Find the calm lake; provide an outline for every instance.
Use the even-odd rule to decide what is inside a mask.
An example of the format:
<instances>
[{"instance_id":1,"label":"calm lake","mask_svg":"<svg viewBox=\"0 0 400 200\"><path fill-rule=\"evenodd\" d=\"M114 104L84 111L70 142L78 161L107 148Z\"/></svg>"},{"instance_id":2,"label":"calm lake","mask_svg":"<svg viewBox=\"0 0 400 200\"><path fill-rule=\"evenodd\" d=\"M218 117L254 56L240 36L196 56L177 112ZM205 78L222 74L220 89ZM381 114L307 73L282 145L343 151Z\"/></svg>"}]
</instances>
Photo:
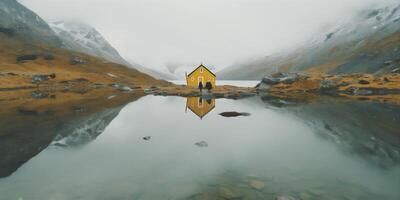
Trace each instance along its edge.
<instances>
[{"instance_id":1,"label":"calm lake","mask_svg":"<svg viewBox=\"0 0 400 200\"><path fill-rule=\"evenodd\" d=\"M240 100L145 96L124 106L104 111L83 119L65 121L58 119L57 133L48 146L26 161L17 161L21 163L15 171L0 178L0 199L8 200L83 199L109 200L130 199L134 200L185 199L274 199L281 195L287 195L299 199L364 199L382 199L395 200L400 199L400 115L400 107L363 101L355 102L332 99L324 99L317 103L305 104L275 100L263 99L258 96ZM218 114L227 111L246 112L249 116L225 117ZM0 137L4 142L14 141L6 137ZM32 138L25 142L30 143Z\"/></svg>"}]
</instances>

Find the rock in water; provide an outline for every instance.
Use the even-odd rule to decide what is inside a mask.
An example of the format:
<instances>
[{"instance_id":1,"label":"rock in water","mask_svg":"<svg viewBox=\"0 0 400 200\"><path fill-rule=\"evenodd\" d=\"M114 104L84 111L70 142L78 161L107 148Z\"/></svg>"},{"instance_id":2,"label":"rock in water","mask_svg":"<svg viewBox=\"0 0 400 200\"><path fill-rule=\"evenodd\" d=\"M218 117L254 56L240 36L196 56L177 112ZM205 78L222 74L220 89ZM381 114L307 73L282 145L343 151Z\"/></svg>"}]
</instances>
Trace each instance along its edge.
<instances>
[{"instance_id":1,"label":"rock in water","mask_svg":"<svg viewBox=\"0 0 400 200\"><path fill-rule=\"evenodd\" d=\"M241 113L233 111L229 111L231 112L225 112L218 114L224 117L231 117L246 116L250 116L250 113L242 112Z\"/></svg>"},{"instance_id":2,"label":"rock in water","mask_svg":"<svg viewBox=\"0 0 400 200\"><path fill-rule=\"evenodd\" d=\"M151 136L146 136L142 138L144 139L142 140L146 140L147 141L151 139Z\"/></svg>"},{"instance_id":3,"label":"rock in water","mask_svg":"<svg viewBox=\"0 0 400 200\"><path fill-rule=\"evenodd\" d=\"M199 147L208 147L208 143L204 141L199 141L201 142L196 142L195 145Z\"/></svg>"},{"instance_id":4,"label":"rock in water","mask_svg":"<svg viewBox=\"0 0 400 200\"><path fill-rule=\"evenodd\" d=\"M261 181L257 180L251 180L250 182L249 180L249 185L253 188L257 190L261 190L264 189L265 185L265 183Z\"/></svg>"},{"instance_id":5,"label":"rock in water","mask_svg":"<svg viewBox=\"0 0 400 200\"><path fill-rule=\"evenodd\" d=\"M297 200L293 197L289 196L279 196L274 199L276 200Z\"/></svg>"},{"instance_id":6,"label":"rock in water","mask_svg":"<svg viewBox=\"0 0 400 200\"><path fill-rule=\"evenodd\" d=\"M231 199L238 199L242 197L242 195L238 192L228 188L224 187L220 187L218 190L219 196L223 197L222 198L230 200Z\"/></svg>"}]
</instances>

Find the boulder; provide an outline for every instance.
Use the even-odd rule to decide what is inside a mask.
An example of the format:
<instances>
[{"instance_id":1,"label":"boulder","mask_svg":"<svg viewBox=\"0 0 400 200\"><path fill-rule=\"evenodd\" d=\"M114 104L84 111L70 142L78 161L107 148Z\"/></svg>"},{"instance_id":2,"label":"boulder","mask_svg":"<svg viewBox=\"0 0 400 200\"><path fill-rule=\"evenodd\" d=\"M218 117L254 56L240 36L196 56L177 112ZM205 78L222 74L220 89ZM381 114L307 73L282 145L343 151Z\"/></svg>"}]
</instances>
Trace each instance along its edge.
<instances>
[{"instance_id":1,"label":"boulder","mask_svg":"<svg viewBox=\"0 0 400 200\"><path fill-rule=\"evenodd\" d=\"M280 80L279 78L275 78L269 75L266 76L262 79L261 84L272 85L278 84Z\"/></svg>"},{"instance_id":2,"label":"boulder","mask_svg":"<svg viewBox=\"0 0 400 200\"><path fill-rule=\"evenodd\" d=\"M366 89L361 89L357 88L353 93L356 95L372 95L373 93L373 91Z\"/></svg>"},{"instance_id":3,"label":"boulder","mask_svg":"<svg viewBox=\"0 0 400 200\"><path fill-rule=\"evenodd\" d=\"M145 90L144 88L144 93L147 94L152 94L154 91L150 89L146 88Z\"/></svg>"},{"instance_id":4,"label":"boulder","mask_svg":"<svg viewBox=\"0 0 400 200\"><path fill-rule=\"evenodd\" d=\"M323 79L320 83L320 89L331 89L336 88L336 87L335 83L331 80L327 79Z\"/></svg>"},{"instance_id":5,"label":"boulder","mask_svg":"<svg viewBox=\"0 0 400 200\"><path fill-rule=\"evenodd\" d=\"M350 84L347 82L342 81L342 82L339 83L338 86L341 87L349 86Z\"/></svg>"},{"instance_id":6,"label":"boulder","mask_svg":"<svg viewBox=\"0 0 400 200\"><path fill-rule=\"evenodd\" d=\"M16 61L19 62L27 61L32 60L36 60L38 57L39 56L35 54L31 54L29 55L21 55L16 57Z\"/></svg>"},{"instance_id":7,"label":"boulder","mask_svg":"<svg viewBox=\"0 0 400 200\"><path fill-rule=\"evenodd\" d=\"M112 87L121 91L128 92L134 90L130 87L125 85L119 84L111 84L111 88Z\"/></svg>"},{"instance_id":8,"label":"boulder","mask_svg":"<svg viewBox=\"0 0 400 200\"><path fill-rule=\"evenodd\" d=\"M49 94L38 91L34 91L31 93L31 97L34 99L41 99L48 98Z\"/></svg>"},{"instance_id":9,"label":"boulder","mask_svg":"<svg viewBox=\"0 0 400 200\"><path fill-rule=\"evenodd\" d=\"M371 83L369 81L365 80L359 80L358 83L361 84L365 85Z\"/></svg>"},{"instance_id":10,"label":"boulder","mask_svg":"<svg viewBox=\"0 0 400 200\"><path fill-rule=\"evenodd\" d=\"M32 82L33 84L37 84L44 81L49 80L49 76L47 75L34 75L32 78Z\"/></svg>"},{"instance_id":11,"label":"boulder","mask_svg":"<svg viewBox=\"0 0 400 200\"><path fill-rule=\"evenodd\" d=\"M393 69L392 72L393 73L400 73L400 68L395 68L397 69Z\"/></svg>"},{"instance_id":12,"label":"boulder","mask_svg":"<svg viewBox=\"0 0 400 200\"><path fill-rule=\"evenodd\" d=\"M87 61L77 56L73 56L75 57L72 57L70 63L73 65L86 64L87 62Z\"/></svg>"}]
</instances>

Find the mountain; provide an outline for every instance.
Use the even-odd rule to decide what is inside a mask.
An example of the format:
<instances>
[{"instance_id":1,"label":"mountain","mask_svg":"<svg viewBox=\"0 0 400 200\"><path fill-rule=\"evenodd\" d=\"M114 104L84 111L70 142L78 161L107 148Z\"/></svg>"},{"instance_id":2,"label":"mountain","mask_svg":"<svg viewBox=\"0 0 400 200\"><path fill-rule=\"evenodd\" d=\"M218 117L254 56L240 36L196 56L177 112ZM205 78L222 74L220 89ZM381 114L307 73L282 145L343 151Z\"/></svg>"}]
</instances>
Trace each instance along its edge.
<instances>
[{"instance_id":1,"label":"mountain","mask_svg":"<svg viewBox=\"0 0 400 200\"><path fill-rule=\"evenodd\" d=\"M58 36L42 18L19 3L15 0L0 0L0 90L25 89L38 88L37 79L43 82L42 86L46 85L57 90L64 88L75 88L82 87L88 90L100 86L108 87L114 83L147 87L166 83L155 79L133 68L113 62L108 62L101 58L82 53L72 49L64 48L66 47Z\"/></svg>"},{"instance_id":2,"label":"mountain","mask_svg":"<svg viewBox=\"0 0 400 200\"><path fill-rule=\"evenodd\" d=\"M126 61L112 45L93 27L85 23L78 21L74 21L70 20L68 21L60 21L49 23L54 32L62 39L64 46L68 49L84 53L106 59L106 60L117 63L132 67L142 72L150 75L158 79L164 79L168 80L175 79L175 77L171 75L153 70L147 68L135 63Z\"/></svg>"},{"instance_id":3,"label":"mountain","mask_svg":"<svg viewBox=\"0 0 400 200\"><path fill-rule=\"evenodd\" d=\"M59 21L52 23L48 23L53 30L62 40L64 47L84 53L103 58L110 61L122 64L127 64L127 62L121 57L116 49L112 47L96 29L82 22L74 21Z\"/></svg>"},{"instance_id":4,"label":"mountain","mask_svg":"<svg viewBox=\"0 0 400 200\"><path fill-rule=\"evenodd\" d=\"M45 21L33 12L22 5L15 0L0 0L0 33L11 37L16 37L26 43L42 43L51 45L56 46L61 46L61 41L56 35Z\"/></svg>"},{"instance_id":5,"label":"mountain","mask_svg":"<svg viewBox=\"0 0 400 200\"><path fill-rule=\"evenodd\" d=\"M218 77L222 79L259 79L268 74L276 72L295 72L304 71L312 73L326 73L331 74L354 73L384 73L389 72L400 67L400 4L396 4L380 8L364 10L358 13L351 19L335 25L318 35L316 35L303 45L292 51L279 53L254 60L243 62L227 68L217 73Z\"/></svg>"}]
</instances>

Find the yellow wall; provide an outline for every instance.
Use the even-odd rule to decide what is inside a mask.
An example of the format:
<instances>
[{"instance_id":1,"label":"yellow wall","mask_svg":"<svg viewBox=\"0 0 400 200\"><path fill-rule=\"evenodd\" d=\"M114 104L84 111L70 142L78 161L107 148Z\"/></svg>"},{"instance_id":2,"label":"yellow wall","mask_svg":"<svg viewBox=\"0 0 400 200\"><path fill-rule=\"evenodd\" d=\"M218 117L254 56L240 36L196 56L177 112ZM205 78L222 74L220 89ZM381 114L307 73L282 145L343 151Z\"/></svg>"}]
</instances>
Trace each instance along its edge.
<instances>
[{"instance_id":1,"label":"yellow wall","mask_svg":"<svg viewBox=\"0 0 400 200\"><path fill-rule=\"evenodd\" d=\"M210 100L203 99L200 97L187 97L187 101L186 106L194 113L201 118L203 117L211 111L215 106L215 99L208 99Z\"/></svg>"},{"instance_id":2,"label":"yellow wall","mask_svg":"<svg viewBox=\"0 0 400 200\"><path fill-rule=\"evenodd\" d=\"M191 87L197 88L199 83L199 77L201 81L202 79L203 87L209 81L210 81L214 89L216 85L216 77L211 73L203 66L201 65L200 67L195 70L190 76L186 77L187 84L190 88Z\"/></svg>"}]
</instances>

